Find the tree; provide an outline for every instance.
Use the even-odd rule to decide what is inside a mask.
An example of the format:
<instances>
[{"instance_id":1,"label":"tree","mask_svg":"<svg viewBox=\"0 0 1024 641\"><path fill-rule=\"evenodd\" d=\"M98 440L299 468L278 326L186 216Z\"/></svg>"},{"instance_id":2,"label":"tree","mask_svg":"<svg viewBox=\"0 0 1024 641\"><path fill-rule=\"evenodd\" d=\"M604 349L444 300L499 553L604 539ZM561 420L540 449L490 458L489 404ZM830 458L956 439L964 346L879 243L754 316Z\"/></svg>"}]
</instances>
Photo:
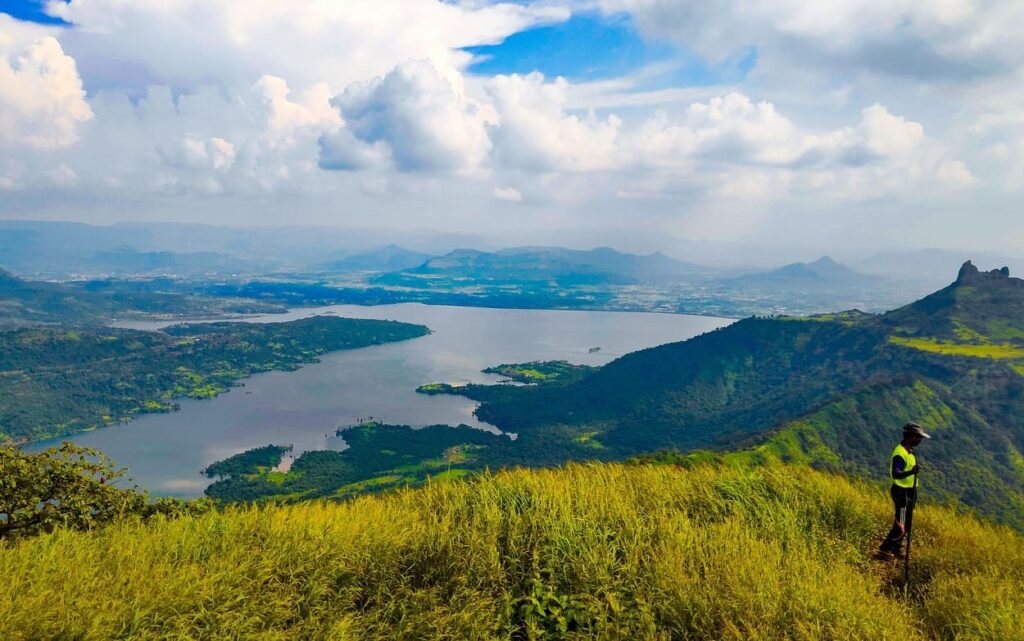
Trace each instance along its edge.
<instances>
[{"instance_id":1,"label":"tree","mask_svg":"<svg viewBox=\"0 0 1024 641\"><path fill-rule=\"evenodd\" d=\"M134 486L127 488L119 487L113 482L124 477L126 470L117 468L109 458L99 451L65 442L60 446L33 455L11 447L0 447L0 539L32 535L50 531L60 526L78 529L91 529L127 515L136 515L144 518L157 514L173 514L202 512L211 508L207 501L189 502L172 499L160 499L154 503L149 501L148 495Z\"/></svg>"}]
</instances>

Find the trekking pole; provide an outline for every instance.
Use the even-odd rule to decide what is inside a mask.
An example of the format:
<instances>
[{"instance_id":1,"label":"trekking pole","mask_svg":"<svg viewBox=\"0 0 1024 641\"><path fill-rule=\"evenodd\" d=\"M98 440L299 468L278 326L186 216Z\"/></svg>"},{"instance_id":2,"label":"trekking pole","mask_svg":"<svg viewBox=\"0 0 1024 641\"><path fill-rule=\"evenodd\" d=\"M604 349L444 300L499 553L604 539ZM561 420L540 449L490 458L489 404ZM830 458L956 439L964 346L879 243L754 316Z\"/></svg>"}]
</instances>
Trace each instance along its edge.
<instances>
[{"instance_id":1,"label":"trekking pole","mask_svg":"<svg viewBox=\"0 0 1024 641\"><path fill-rule=\"evenodd\" d=\"M911 519L911 526L906 533L906 542L907 544L904 561L904 584L905 592L909 587L909 568L911 547L912 535L912 525L913 519ZM913 509L916 510L917 493L919 473L914 475Z\"/></svg>"}]
</instances>

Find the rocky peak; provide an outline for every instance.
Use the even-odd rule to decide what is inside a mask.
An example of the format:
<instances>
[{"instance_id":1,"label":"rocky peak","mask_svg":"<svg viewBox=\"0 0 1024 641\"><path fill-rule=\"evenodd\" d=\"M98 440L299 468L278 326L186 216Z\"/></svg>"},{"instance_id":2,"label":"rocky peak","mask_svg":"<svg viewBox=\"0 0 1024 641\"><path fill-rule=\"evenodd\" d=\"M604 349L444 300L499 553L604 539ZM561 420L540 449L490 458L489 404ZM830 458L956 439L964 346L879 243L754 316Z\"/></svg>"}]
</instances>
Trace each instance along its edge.
<instances>
[{"instance_id":1,"label":"rocky peak","mask_svg":"<svg viewBox=\"0 0 1024 641\"><path fill-rule=\"evenodd\" d=\"M971 260L967 260L961 267L958 273L957 281L963 281L970 277L979 273L978 267L974 266Z\"/></svg>"},{"instance_id":2,"label":"rocky peak","mask_svg":"<svg viewBox=\"0 0 1024 641\"><path fill-rule=\"evenodd\" d=\"M1009 270L1006 266L986 272L981 272L969 259L960 268L956 282L961 283L983 277L1005 278L1009 278Z\"/></svg>"}]
</instances>

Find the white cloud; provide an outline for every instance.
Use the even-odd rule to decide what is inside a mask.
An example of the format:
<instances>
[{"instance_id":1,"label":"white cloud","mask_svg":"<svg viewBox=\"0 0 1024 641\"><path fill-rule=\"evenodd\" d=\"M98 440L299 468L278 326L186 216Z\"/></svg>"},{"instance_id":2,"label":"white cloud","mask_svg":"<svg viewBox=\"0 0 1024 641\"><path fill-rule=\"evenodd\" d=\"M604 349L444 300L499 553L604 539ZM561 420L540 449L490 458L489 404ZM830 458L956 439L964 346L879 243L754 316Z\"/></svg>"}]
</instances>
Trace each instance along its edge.
<instances>
[{"instance_id":1,"label":"white cloud","mask_svg":"<svg viewBox=\"0 0 1024 641\"><path fill-rule=\"evenodd\" d=\"M73 169L64 164L60 164L54 169L48 172L48 175L53 184L58 187L70 187L75 185L78 181L78 175Z\"/></svg>"},{"instance_id":2,"label":"white cloud","mask_svg":"<svg viewBox=\"0 0 1024 641\"><path fill-rule=\"evenodd\" d=\"M601 6L608 12L625 11L631 13L646 32L673 40L712 59L721 60L754 46L762 56L784 56L793 64L869 71L876 74L946 81L957 81L1004 72L1024 62L1024 48L1019 47L1024 21L1024 6L1014 0L889 0L885 2L865 2L861 0L836 0L822 4L797 0L725 0L721 2L695 3L685 0L601 0Z\"/></svg>"},{"instance_id":3,"label":"white cloud","mask_svg":"<svg viewBox=\"0 0 1024 641\"><path fill-rule=\"evenodd\" d=\"M774 106L767 102L754 102L747 96L735 92L729 94L690 104L680 119L673 119L661 111L644 122L628 142L635 163L645 167L687 169L693 167L696 160L702 158L711 163L724 164L787 164L797 159L803 151L804 144L801 133L795 125L778 113Z\"/></svg>"},{"instance_id":4,"label":"white cloud","mask_svg":"<svg viewBox=\"0 0 1024 641\"><path fill-rule=\"evenodd\" d=\"M47 10L77 25L65 38L69 51L86 66L102 72L104 60L131 61L150 82L192 88L213 82L228 87L248 86L267 74L285 79L289 84L306 87L323 81L336 91L348 84L380 75L407 59L429 59L440 65L452 65L469 58L459 47L496 42L531 25L567 19L567 9L549 5L525 6L515 3L452 3L439 0L360 0L300 2L281 2L277 0L171 0L160 2L127 2L123 0L76 0L72 3L50 2Z\"/></svg>"},{"instance_id":5,"label":"white cloud","mask_svg":"<svg viewBox=\"0 0 1024 641\"><path fill-rule=\"evenodd\" d=\"M59 42L53 36L45 36L28 45L5 50L0 39L0 147L28 147L46 150L63 148L73 144L79 139L78 126L94 116L85 98L85 93L73 59L64 53Z\"/></svg>"},{"instance_id":6,"label":"white cloud","mask_svg":"<svg viewBox=\"0 0 1024 641\"><path fill-rule=\"evenodd\" d=\"M495 144L497 161L504 166L532 171L591 171L611 168L615 162L615 147L621 122L615 115L601 121L591 113L582 117L566 113L567 91L568 84L562 77L546 83L542 74L535 72L527 75L497 76L488 83L486 90L500 119L489 127Z\"/></svg>"},{"instance_id":7,"label":"white cloud","mask_svg":"<svg viewBox=\"0 0 1024 641\"><path fill-rule=\"evenodd\" d=\"M290 90L285 79L269 75L265 75L252 87L261 97L263 103L267 110L267 135L274 145L294 146L297 142L295 137L298 130L309 129L320 131L331 131L341 126L342 122L339 112L330 104L331 94L329 86L325 83L317 83L308 88L297 102L289 101Z\"/></svg>"},{"instance_id":8,"label":"white cloud","mask_svg":"<svg viewBox=\"0 0 1024 641\"><path fill-rule=\"evenodd\" d=\"M236 153L234 145L222 138L215 136L205 140L192 137L187 137L168 149L158 149L166 164L170 166L186 168L198 171L209 171L224 172L229 170L235 161Z\"/></svg>"},{"instance_id":9,"label":"white cloud","mask_svg":"<svg viewBox=\"0 0 1024 641\"><path fill-rule=\"evenodd\" d=\"M819 192L831 198L860 199L928 183L941 190L969 186L974 180L965 164L951 157L941 145L925 136L922 125L891 113L878 103L864 109L856 126L823 131L799 127L767 102L754 102L745 95L734 93L690 105L681 119L672 119L661 112L645 122L624 141L632 164L669 174L718 177L719 190L748 197L778 197L794 190Z\"/></svg>"},{"instance_id":10,"label":"white cloud","mask_svg":"<svg viewBox=\"0 0 1024 641\"><path fill-rule=\"evenodd\" d=\"M453 70L443 72L427 61L404 62L382 77L351 85L331 102L340 110L352 138L367 145L384 145L397 168L403 171L453 170L460 172L472 172L481 168L490 150L491 143L484 126L495 121L495 114L490 107L467 96L458 73ZM324 166L330 166L344 146L339 146L339 137L326 142L328 162Z\"/></svg>"},{"instance_id":11,"label":"white cloud","mask_svg":"<svg viewBox=\"0 0 1024 641\"><path fill-rule=\"evenodd\" d=\"M512 187L495 187L493 191L494 197L499 200L510 202L521 202L523 198L522 194L516 189Z\"/></svg>"}]
</instances>

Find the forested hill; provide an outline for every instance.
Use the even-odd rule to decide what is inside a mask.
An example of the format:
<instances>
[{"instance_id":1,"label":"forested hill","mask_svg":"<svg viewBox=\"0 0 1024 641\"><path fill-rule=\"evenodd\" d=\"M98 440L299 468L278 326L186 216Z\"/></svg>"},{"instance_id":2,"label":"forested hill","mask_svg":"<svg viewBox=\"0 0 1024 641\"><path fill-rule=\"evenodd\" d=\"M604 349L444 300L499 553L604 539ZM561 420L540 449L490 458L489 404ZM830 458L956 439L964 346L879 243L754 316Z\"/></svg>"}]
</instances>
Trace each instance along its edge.
<instances>
[{"instance_id":1,"label":"forested hill","mask_svg":"<svg viewBox=\"0 0 1024 641\"><path fill-rule=\"evenodd\" d=\"M957 499L1024 527L1024 317L1024 282L1001 270L981 272L967 262L955 283L931 296L878 317L854 312L806 318L750 318L691 340L631 353L568 385L521 388L479 398L484 401L477 414L483 419L519 435L519 447L528 448L534 439L550 439L552 434L585 435L599 457L619 457L665 450L750 450L750 455L806 462L826 468L883 478L887 456L899 436L899 427L907 420L919 420L935 437L921 448L929 471L924 481L934 495Z\"/></svg>"},{"instance_id":2,"label":"forested hill","mask_svg":"<svg viewBox=\"0 0 1024 641\"><path fill-rule=\"evenodd\" d=\"M7 441L22 442L67 435L127 420L140 413L174 411L176 398L208 398L218 395L252 374L274 370L294 370L328 352L416 338L429 333L428 327L394 321L355 319L320 316L287 322L273 323L224 322L175 325L158 332L108 328L85 329L27 328L0 332L0 446Z\"/></svg>"}]
</instances>

